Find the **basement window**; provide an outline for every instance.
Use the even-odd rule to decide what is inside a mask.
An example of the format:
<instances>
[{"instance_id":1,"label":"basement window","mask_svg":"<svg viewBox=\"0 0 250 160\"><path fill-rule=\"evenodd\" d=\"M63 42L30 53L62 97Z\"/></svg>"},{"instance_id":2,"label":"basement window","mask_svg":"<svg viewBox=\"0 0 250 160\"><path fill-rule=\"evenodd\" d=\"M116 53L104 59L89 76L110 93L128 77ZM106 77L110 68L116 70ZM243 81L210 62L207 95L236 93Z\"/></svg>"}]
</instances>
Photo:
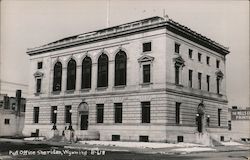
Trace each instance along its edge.
<instances>
[{"instance_id":1,"label":"basement window","mask_svg":"<svg viewBox=\"0 0 250 160\"><path fill-rule=\"evenodd\" d=\"M5 125L9 125L10 123L10 119L5 119L4 122Z\"/></svg>"}]
</instances>

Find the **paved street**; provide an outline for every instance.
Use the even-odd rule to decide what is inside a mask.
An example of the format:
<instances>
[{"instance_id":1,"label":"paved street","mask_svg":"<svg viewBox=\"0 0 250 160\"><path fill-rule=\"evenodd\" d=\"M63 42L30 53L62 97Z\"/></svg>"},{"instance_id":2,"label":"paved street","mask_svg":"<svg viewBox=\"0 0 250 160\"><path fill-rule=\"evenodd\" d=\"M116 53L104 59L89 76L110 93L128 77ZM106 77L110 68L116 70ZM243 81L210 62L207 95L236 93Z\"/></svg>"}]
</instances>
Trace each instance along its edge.
<instances>
[{"instance_id":1,"label":"paved street","mask_svg":"<svg viewBox=\"0 0 250 160\"><path fill-rule=\"evenodd\" d=\"M147 154L131 152L108 151L96 150L97 149L90 150L66 149L62 146L53 146L45 144L30 144L26 143L6 142L0 142L0 159L39 159L50 160L55 159L66 160L70 159L71 160L79 159L84 160L198 160L202 159L207 160L231 160L229 159L236 160L243 160L250 156L248 151L219 152L207 152L187 154L174 155L152 154Z\"/></svg>"}]
</instances>

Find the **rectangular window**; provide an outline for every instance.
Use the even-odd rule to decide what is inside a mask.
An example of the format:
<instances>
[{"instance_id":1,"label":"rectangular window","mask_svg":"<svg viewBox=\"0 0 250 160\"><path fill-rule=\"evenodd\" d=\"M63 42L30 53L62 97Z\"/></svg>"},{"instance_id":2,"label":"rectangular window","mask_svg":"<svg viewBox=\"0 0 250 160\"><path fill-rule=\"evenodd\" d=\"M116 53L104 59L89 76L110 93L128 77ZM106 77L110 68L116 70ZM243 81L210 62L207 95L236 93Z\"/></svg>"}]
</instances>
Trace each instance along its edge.
<instances>
[{"instance_id":1,"label":"rectangular window","mask_svg":"<svg viewBox=\"0 0 250 160\"><path fill-rule=\"evenodd\" d=\"M40 93L41 91L41 79L37 79L36 89L36 93Z\"/></svg>"},{"instance_id":2,"label":"rectangular window","mask_svg":"<svg viewBox=\"0 0 250 160\"><path fill-rule=\"evenodd\" d=\"M210 56L209 58L207 55L206 60L207 65L211 64L210 63Z\"/></svg>"},{"instance_id":3,"label":"rectangular window","mask_svg":"<svg viewBox=\"0 0 250 160\"><path fill-rule=\"evenodd\" d=\"M192 59L193 50L191 49L189 49L189 58Z\"/></svg>"},{"instance_id":4,"label":"rectangular window","mask_svg":"<svg viewBox=\"0 0 250 160\"><path fill-rule=\"evenodd\" d=\"M112 141L120 141L120 135L112 135Z\"/></svg>"},{"instance_id":5,"label":"rectangular window","mask_svg":"<svg viewBox=\"0 0 250 160\"><path fill-rule=\"evenodd\" d=\"M5 125L9 125L10 123L10 119L5 119L4 122Z\"/></svg>"},{"instance_id":6,"label":"rectangular window","mask_svg":"<svg viewBox=\"0 0 250 160\"><path fill-rule=\"evenodd\" d=\"M229 120L228 123L228 130L232 130L231 120Z\"/></svg>"},{"instance_id":7,"label":"rectangular window","mask_svg":"<svg viewBox=\"0 0 250 160\"><path fill-rule=\"evenodd\" d=\"M202 73L198 73L198 85L199 89L202 89L202 82L201 84L202 78Z\"/></svg>"},{"instance_id":8,"label":"rectangular window","mask_svg":"<svg viewBox=\"0 0 250 160\"><path fill-rule=\"evenodd\" d=\"M33 122L35 123L39 123L39 107L34 107L33 118Z\"/></svg>"},{"instance_id":9,"label":"rectangular window","mask_svg":"<svg viewBox=\"0 0 250 160\"><path fill-rule=\"evenodd\" d=\"M210 77L211 76L207 75L207 91L210 91Z\"/></svg>"},{"instance_id":10,"label":"rectangular window","mask_svg":"<svg viewBox=\"0 0 250 160\"><path fill-rule=\"evenodd\" d=\"M148 136L139 136L139 141L142 142L148 142L149 141Z\"/></svg>"},{"instance_id":11,"label":"rectangular window","mask_svg":"<svg viewBox=\"0 0 250 160\"><path fill-rule=\"evenodd\" d=\"M200 53L198 53L198 61L201 62L201 58L202 54Z\"/></svg>"},{"instance_id":12,"label":"rectangular window","mask_svg":"<svg viewBox=\"0 0 250 160\"><path fill-rule=\"evenodd\" d=\"M115 103L115 123L122 123L122 103Z\"/></svg>"},{"instance_id":13,"label":"rectangular window","mask_svg":"<svg viewBox=\"0 0 250 160\"><path fill-rule=\"evenodd\" d=\"M177 142L179 143L180 142L184 142L184 137L182 136L177 136Z\"/></svg>"},{"instance_id":14,"label":"rectangular window","mask_svg":"<svg viewBox=\"0 0 250 160\"><path fill-rule=\"evenodd\" d=\"M148 65L143 65L143 83L150 83L150 64L146 64Z\"/></svg>"},{"instance_id":15,"label":"rectangular window","mask_svg":"<svg viewBox=\"0 0 250 160\"><path fill-rule=\"evenodd\" d=\"M218 109L218 126L221 126L221 109Z\"/></svg>"},{"instance_id":16,"label":"rectangular window","mask_svg":"<svg viewBox=\"0 0 250 160\"><path fill-rule=\"evenodd\" d=\"M189 70L189 87L192 88L192 75L193 71L191 70Z\"/></svg>"},{"instance_id":17,"label":"rectangular window","mask_svg":"<svg viewBox=\"0 0 250 160\"><path fill-rule=\"evenodd\" d=\"M143 52L146 52L151 51L151 42L146 42L148 43L143 43Z\"/></svg>"},{"instance_id":18,"label":"rectangular window","mask_svg":"<svg viewBox=\"0 0 250 160\"><path fill-rule=\"evenodd\" d=\"M176 110L175 108L176 116L175 118L176 124L180 124L180 107L181 103L177 102L176 103Z\"/></svg>"},{"instance_id":19,"label":"rectangular window","mask_svg":"<svg viewBox=\"0 0 250 160\"><path fill-rule=\"evenodd\" d=\"M175 84L179 84L179 69L180 67L179 66L175 66Z\"/></svg>"},{"instance_id":20,"label":"rectangular window","mask_svg":"<svg viewBox=\"0 0 250 160\"><path fill-rule=\"evenodd\" d=\"M216 68L220 68L220 61L218 60L216 60Z\"/></svg>"},{"instance_id":21,"label":"rectangular window","mask_svg":"<svg viewBox=\"0 0 250 160\"><path fill-rule=\"evenodd\" d=\"M71 111L70 113L71 109L71 106L69 105L67 106L65 106L65 123L71 123Z\"/></svg>"},{"instance_id":22,"label":"rectangular window","mask_svg":"<svg viewBox=\"0 0 250 160\"><path fill-rule=\"evenodd\" d=\"M97 104L97 123L103 123L103 118L104 120L103 116L104 118L104 104Z\"/></svg>"},{"instance_id":23,"label":"rectangular window","mask_svg":"<svg viewBox=\"0 0 250 160\"><path fill-rule=\"evenodd\" d=\"M175 44L175 53L179 53L180 49L180 44L176 43Z\"/></svg>"},{"instance_id":24,"label":"rectangular window","mask_svg":"<svg viewBox=\"0 0 250 160\"><path fill-rule=\"evenodd\" d=\"M56 123L57 119L57 106L51 106L51 123Z\"/></svg>"},{"instance_id":25,"label":"rectangular window","mask_svg":"<svg viewBox=\"0 0 250 160\"><path fill-rule=\"evenodd\" d=\"M220 79L218 78L216 78L216 82L217 90L217 94L220 94Z\"/></svg>"},{"instance_id":26,"label":"rectangular window","mask_svg":"<svg viewBox=\"0 0 250 160\"><path fill-rule=\"evenodd\" d=\"M37 65L37 69L42 69L43 65L43 62L38 62Z\"/></svg>"},{"instance_id":27,"label":"rectangular window","mask_svg":"<svg viewBox=\"0 0 250 160\"><path fill-rule=\"evenodd\" d=\"M141 102L142 110L141 115L142 113L141 117L142 119L142 123L150 123L150 102Z\"/></svg>"}]
</instances>

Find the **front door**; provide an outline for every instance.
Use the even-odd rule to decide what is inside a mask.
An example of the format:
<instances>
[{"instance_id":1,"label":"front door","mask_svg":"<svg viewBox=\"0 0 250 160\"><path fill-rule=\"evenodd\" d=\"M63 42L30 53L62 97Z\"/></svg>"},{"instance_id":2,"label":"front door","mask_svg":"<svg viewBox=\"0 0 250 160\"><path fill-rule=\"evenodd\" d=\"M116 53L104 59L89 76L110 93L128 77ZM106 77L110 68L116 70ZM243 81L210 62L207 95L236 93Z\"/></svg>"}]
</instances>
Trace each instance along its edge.
<instances>
[{"instance_id":1,"label":"front door","mask_svg":"<svg viewBox=\"0 0 250 160\"><path fill-rule=\"evenodd\" d=\"M88 128L88 115L86 115L82 114L81 117L80 129L83 130L87 130Z\"/></svg>"}]
</instances>

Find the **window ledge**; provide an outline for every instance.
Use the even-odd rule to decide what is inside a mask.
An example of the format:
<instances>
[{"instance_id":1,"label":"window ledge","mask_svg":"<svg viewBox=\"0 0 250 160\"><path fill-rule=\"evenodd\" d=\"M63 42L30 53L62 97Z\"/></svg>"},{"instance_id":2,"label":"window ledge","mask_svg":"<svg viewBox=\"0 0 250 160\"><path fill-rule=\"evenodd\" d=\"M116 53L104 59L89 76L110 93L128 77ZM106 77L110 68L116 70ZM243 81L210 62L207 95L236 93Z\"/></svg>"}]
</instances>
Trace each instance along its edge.
<instances>
[{"instance_id":1,"label":"window ledge","mask_svg":"<svg viewBox=\"0 0 250 160\"><path fill-rule=\"evenodd\" d=\"M154 84L152 82L148 82L146 83L142 83L139 85L144 86L148 86Z\"/></svg>"},{"instance_id":2,"label":"window ledge","mask_svg":"<svg viewBox=\"0 0 250 160\"><path fill-rule=\"evenodd\" d=\"M223 95L224 94L218 93L217 94L218 96L222 97Z\"/></svg>"},{"instance_id":3,"label":"window ledge","mask_svg":"<svg viewBox=\"0 0 250 160\"><path fill-rule=\"evenodd\" d=\"M38 92L33 94L36 96L39 96L41 93L42 92Z\"/></svg>"},{"instance_id":4,"label":"window ledge","mask_svg":"<svg viewBox=\"0 0 250 160\"><path fill-rule=\"evenodd\" d=\"M80 90L82 92L88 92L92 89L90 88L85 88Z\"/></svg>"},{"instance_id":5,"label":"window ledge","mask_svg":"<svg viewBox=\"0 0 250 160\"><path fill-rule=\"evenodd\" d=\"M152 49L151 51L145 51L143 52L142 50L142 54L148 54L152 53Z\"/></svg>"},{"instance_id":6,"label":"window ledge","mask_svg":"<svg viewBox=\"0 0 250 160\"><path fill-rule=\"evenodd\" d=\"M68 94L73 94L75 90L66 90L65 93Z\"/></svg>"},{"instance_id":7,"label":"window ledge","mask_svg":"<svg viewBox=\"0 0 250 160\"><path fill-rule=\"evenodd\" d=\"M178 87L183 87L183 85L181 84L174 84Z\"/></svg>"},{"instance_id":8,"label":"window ledge","mask_svg":"<svg viewBox=\"0 0 250 160\"><path fill-rule=\"evenodd\" d=\"M113 88L118 89L123 89L127 86L125 85L116 85L118 86L114 86Z\"/></svg>"},{"instance_id":9,"label":"window ledge","mask_svg":"<svg viewBox=\"0 0 250 160\"><path fill-rule=\"evenodd\" d=\"M97 87L96 90L100 91L107 90L108 87Z\"/></svg>"},{"instance_id":10,"label":"window ledge","mask_svg":"<svg viewBox=\"0 0 250 160\"><path fill-rule=\"evenodd\" d=\"M52 91L51 93L54 95L59 95L61 91Z\"/></svg>"}]
</instances>

